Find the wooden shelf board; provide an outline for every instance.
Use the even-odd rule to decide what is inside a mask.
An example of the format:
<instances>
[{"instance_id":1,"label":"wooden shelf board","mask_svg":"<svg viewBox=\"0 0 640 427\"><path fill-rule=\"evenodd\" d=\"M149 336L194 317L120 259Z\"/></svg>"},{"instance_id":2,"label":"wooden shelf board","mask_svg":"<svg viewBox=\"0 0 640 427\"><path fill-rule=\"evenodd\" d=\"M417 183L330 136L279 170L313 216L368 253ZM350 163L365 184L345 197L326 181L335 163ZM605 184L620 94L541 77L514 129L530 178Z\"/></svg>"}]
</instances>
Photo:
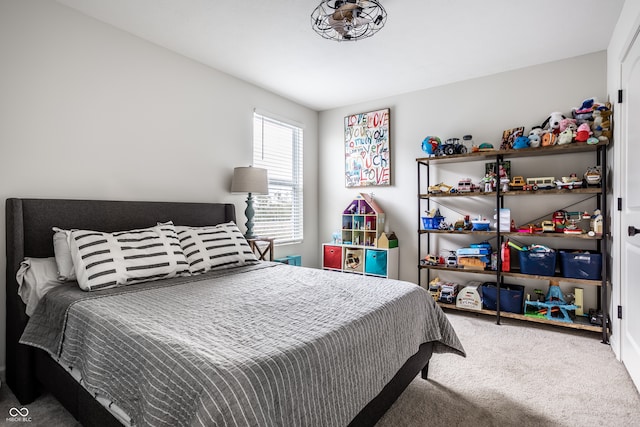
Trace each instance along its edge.
<instances>
[{"instance_id":1,"label":"wooden shelf board","mask_svg":"<svg viewBox=\"0 0 640 427\"><path fill-rule=\"evenodd\" d=\"M548 276L524 274L516 271L511 272L503 272L500 274L504 277L509 277L533 280L543 280L548 281L552 280L560 282L564 282L573 283L596 286L602 286L602 280L590 280L573 278L569 278L561 276ZM498 273L494 270L477 270L454 267L438 266L424 265L420 264L418 268L444 271L466 273L475 273L495 276Z\"/></svg>"},{"instance_id":2,"label":"wooden shelf board","mask_svg":"<svg viewBox=\"0 0 640 427\"><path fill-rule=\"evenodd\" d=\"M590 324L585 321L581 322L579 316L574 323L563 322L528 316L521 314L507 312L501 311L500 314L501 317L542 324L557 326L566 328L583 330L588 331L602 333L602 327L600 326ZM497 316L497 311L489 310L484 309L480 310L474 310L456 307L455 305L442 303L438 302L437 304L442 308L446 309L471 313L475 313L492 316Z\"/></svg>"},{"instance_id":3,"label":"wooden shelf board","mask_svg":"<svg viewBox=\"0 0 640 427\"><path fill-rule=\"evenodd\" d=\"M478 235L493 236L497 235L495 231L482 231L460 230L419 230L418 232L421 234L435 233L438 234L469 234Z\"/></svg>"},{"instance_id":4,"label":"wooden shelf board","mask_svg":"<svg viewBox=\"0 0 640 427\"><path fill-rule=\"evenodd\" d=\"M516 190L512 190L504 192L500 192L500 196L519 196L524 195L531 196L554 195L567 195L590 194L600 194L602 191L600 187L582 187L570 190L568 189L559 189L555 188L551 189L542 189L534 191ZM486 192L474 191L476 192L454 193L423 193L419 194L420 199L440 198L463 197L480 197L497 196L496 192Z\"/></svg>"},{"instance_id":5,"label":"wooden shelf board","mask_svg":"<svg viewBox=\"0 0 640 427\"><path fill-rule=\"evenodd\" d=\"M515 150L494 150L479 152L463 154L433 157L429 157L417 158L416 161L423 164L473 161L484 160L488 158L494 158L500 154L504 159L511 158L573 153L595 151L600 147L608 145L608 142L601 142L592 145L581 143L573 143L562 145L556 145L545 147L528 148Z\"/></svg>"},{"instance_id":6,"label":"wooden shelf board","mask_svg":"<svg viewBox=\"0 0 640 427\"><path fill-rule=\"evenodd\" d=\"M492 270L481 270L467 269L455 267L437 266L423 265L419 265L419 268L425 269L438 270L454 272L469 273L496 275L496 271Z\"/></svg>"},{"instance_id":7,"label":"wooden shelf board","mask_svg":"<svg viewBox=\"0 0 640 427\"><path fill-rule=\"evenodd\" d=\"M585 279L569 278L561 276L551 276L533 275L520 273L516 271L510 272L502 272L503 277L510 277L526 279L541 280L552 280L562 282L576 283L581 284L597 286L602 286L602 280L589 280Z\"/></svg>"},{"instance_id":8,"label":"wooden shelf board","mask_svg":"<svg viewBox=\"0 0 640 427\"><path fill-rule=\"evenodd\" d=\"M575 234L553 233L535 233L505 232L501 232L501 235L505 236L520 237L529 237L536 238L538 237L547 238L581 239L586 240L602 240L604 236L594 236L592 237L587 234ZM468 234L488 236L496 236L497 231L483 231L461 230L426 230L420 229L417 233L422 234Z\"/></svg>"},{"instance_id":9,"label":"wooden shelf board","mask_svg":"<svg viewBox=\"0 0 640 427\"><path fill-rule=\"evenodd\" d=\"M548 232L550 233L534 233L506 232L501 232L501 235L505 236L520 237L529 237L536 238L540 237L545 238L557 238L572 239L595 240L602 240L604 236L590 236L587 234L571 234Z\"/></svg>"}]
</instances>

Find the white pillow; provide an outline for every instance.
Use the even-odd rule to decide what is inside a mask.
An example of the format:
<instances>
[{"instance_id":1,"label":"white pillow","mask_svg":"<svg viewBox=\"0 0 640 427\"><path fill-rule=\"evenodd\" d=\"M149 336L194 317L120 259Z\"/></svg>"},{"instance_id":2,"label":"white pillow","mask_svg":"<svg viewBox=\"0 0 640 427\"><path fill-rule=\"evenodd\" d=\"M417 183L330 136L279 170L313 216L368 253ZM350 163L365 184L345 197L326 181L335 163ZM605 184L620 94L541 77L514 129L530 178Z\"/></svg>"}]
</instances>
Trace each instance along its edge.
<instances>
[{"instance_id":1,"label":"white pillow","mask_svg":"<svg viewBox=\"0 0 640 427\"><path fill-rule=\"evenodd\" d=\"M64 281L58 280L57 267L54 257L46 258L32 258L26 257L21 263L19 270L16 274L16 278L18 285L18 293L23 301L26 305L26 315L31 316L40 300L46 293L55 287L64 284Z\"/></svg>"},{"instance_id":2,"label":"white pillow","mask_svg":"<svg viewBox=\"0 0 640 427\"><path fill-rule=\"evenodd\" d=\"M72 256L78 283L83 290L97 290L189 274L188 264L179 243L173 224L162 224L150 228L110 233L87 230L71 230L70 239Z\"/></svg>"},{"instance_id":3,"label":"white pillow","mask_svg":"<svg viewBox=\"0 0 640 427\"><path fill-rule=\"evenodd\" d=\"M214 226L198 227L175 226L183 250L189 264L189 271L193 274L199 274L211 270L215 270L257 263L258 261L246 240L234 222Z\"/></svg>"},{"instance_id":4,"label":"white pillow","mask_svg":"<svg viewBox=\"0 0 640 427\"><path fill-rule=\"evenodd\" d=\"M53 227L54 234L53 239L54 251L58 274L58 279L64 281L69 281L76 280L76 277L70 247L70 230L61 229L57 227Z\"/></svg>"}]
</instances>

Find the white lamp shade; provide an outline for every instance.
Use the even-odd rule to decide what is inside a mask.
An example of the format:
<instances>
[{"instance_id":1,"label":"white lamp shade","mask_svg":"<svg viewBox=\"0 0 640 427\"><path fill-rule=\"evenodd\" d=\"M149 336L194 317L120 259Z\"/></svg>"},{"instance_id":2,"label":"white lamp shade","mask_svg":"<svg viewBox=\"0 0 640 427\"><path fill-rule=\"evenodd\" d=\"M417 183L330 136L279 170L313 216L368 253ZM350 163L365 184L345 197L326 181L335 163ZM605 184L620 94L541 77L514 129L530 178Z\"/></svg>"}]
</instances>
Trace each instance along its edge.
<instances>
[{"instance_id":1,"label":"white lamp shade","mask_svg":"<svg viewBox=\"0 0 640 427\"><path fill-rule=\"evenodd\" d=\"M236 167L233 174L231 190L232 193L243 193L268 194L268 184L267 169L252 167Z\"/></svg>"}]
</instances>

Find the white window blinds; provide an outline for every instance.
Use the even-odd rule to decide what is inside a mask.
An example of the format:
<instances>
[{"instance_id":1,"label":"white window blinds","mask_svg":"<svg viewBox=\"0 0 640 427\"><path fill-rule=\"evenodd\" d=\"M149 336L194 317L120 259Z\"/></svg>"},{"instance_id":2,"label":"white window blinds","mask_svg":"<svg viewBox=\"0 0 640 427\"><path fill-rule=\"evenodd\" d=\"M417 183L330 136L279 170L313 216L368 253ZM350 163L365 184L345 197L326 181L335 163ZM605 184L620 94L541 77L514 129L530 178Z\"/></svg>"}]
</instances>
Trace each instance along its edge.
<instances>
[{"instance_id":1,"label":"white window blinds","mask_svg":"<svg viewBox=\"0 0 640 427\"><path fill-rule=\"evenodd\" d=\"M254 135L253 166L268 169L269 195L256 195L254 205L255 212L254 223L254 232L259 236L275 238L274 244L283 244L300 243L303 239L303 134L302 128L258 113L254 113Z\"/></svg>"}]
</instances>

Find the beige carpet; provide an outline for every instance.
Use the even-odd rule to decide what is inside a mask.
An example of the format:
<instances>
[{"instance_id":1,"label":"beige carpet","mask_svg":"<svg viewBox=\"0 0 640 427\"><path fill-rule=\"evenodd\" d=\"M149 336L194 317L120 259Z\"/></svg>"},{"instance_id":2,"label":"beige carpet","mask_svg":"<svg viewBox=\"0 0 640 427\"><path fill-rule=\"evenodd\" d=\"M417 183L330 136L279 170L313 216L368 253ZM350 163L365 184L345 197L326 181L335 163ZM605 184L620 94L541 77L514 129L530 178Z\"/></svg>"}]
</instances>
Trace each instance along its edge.
<instances>
[{"instance_id":1,"label":"beige carpet","mask_svg":"<svg viewBox=\"0 0 640 427\"><path fill-rule=\"evenodd\" d=\"M640 398L622 364L616 360L609 346L600 343L598 335L590 333L579 333L504 319L502 325L496 325L489 317L452 313L447 313L469 355L465 358L447 354L434 354L430 367L429 382L417 377L379 423L377 427L426 426L601 426L613 427L640 426ZM74 426L77 422L50 396L45 396L28 406L32 423L5 423L10 407L20 406L4 384L0 389L0 425L61 426Z\"/></svg>"},{"instance_id":2,"label":"beige carpet","mask_svg":"<svg viewBox=\"0 0 640 427\"><path fill-rule=\"evenodd\" d=\"M416 378L379 423L378 427L425 426L604 426L610 427L640 426L640 397L622 364L616 360L610 346L602 344L597 334L548 327L537 327L532 324L505 318L499 326L489 317L446 312L467 352L467 359L447 354L435 354L430 364L429 382Z\"/></svg>"}]
</instances>

